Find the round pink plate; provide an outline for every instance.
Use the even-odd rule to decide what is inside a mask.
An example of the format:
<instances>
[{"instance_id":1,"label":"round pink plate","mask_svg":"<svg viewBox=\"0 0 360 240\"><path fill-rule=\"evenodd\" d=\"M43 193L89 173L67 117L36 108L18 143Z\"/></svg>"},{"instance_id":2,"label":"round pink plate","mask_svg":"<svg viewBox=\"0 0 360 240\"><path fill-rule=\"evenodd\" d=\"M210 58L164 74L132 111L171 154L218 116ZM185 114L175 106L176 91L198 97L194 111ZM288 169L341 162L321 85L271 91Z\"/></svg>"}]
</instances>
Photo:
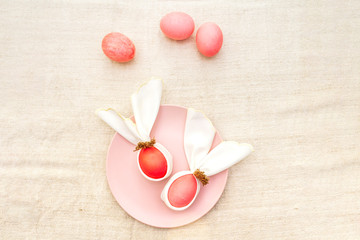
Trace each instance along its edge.
<instances>
[{"instance_id":1,"label":"round pink plate","mask_svg":"<svg viewBox=\"0 0 360 240\"><path fill-rule=\"evenodd\" d=\"M112 194L123 209L134 218L141 222L155 227L166 228L178 227L192 222L198 219L207 213L216 203L220 197L225 187L227 179L228 171L226 170L216 175L210 177L209 184L201 187L200 193L192 205L187 209L183 211L175 211L168 208L163 202L160 197L161 191L169 178L159 182L153 182L146 179L142 176L138 168L136 158L136 152L133 152L135 146L116 133L110 145L107 157L106 172L108 181ZM161 105L156 121L151 132L151 136L156 138L156 141L165 146L173 156L173 170L172 175L181 170L189 170L183 146L183 138L187 109L183 107L166 105ZM220 134L216 133L212 148L221 142Z\"/></svg>"}]
</instances>

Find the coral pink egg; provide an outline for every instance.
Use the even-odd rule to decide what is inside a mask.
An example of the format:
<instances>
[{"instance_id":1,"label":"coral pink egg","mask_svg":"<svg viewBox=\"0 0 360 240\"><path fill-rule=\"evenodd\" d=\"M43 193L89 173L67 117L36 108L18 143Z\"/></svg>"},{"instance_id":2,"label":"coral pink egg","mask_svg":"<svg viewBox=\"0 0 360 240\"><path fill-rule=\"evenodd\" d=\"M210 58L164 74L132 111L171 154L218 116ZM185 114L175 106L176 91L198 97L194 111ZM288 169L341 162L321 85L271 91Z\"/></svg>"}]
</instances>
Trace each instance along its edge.
<instances>
[{"instance_id":1,"label":"coral pink egg","mask_svg":"<svg viewBox=\"0 0 360 240\"><path fill-rule=\"evenodd\" d=\"M197 181L194 175L192 174L187 174L180 177L173 182L170 186L168 192L168 198L169 202L172 206L177 207L179 208L184 207L191 203L195 196L197 191Z\"/></svg>"},{"instance_id":2,"label":"coral pink egg","mask_svg":"<svg viewBox=\"0 0 360 240\"><path fill-rule=\"evenodd\" d=\"M116 32L113 32L108 34L103 38L102 45L102 49L105 55L109 58L114 61L121 62L127 62L133 59L135 54L135 47L132 41L126 36L120 33Z\"/></svg>"},{"instance_id":3,"label":"coral pink egg","mask_svg":"<svg viewBox=\"0 0 360 240\"><path fill-rule=\"evenodd\" d=\"M139 155L139 163L140 167L144 174L151 178L158 179L163 177L166 175L168 166L167 167L167 162L165 156L155 147L151 147L149 148L141 149Z\"/></svg>"},{"instance_id":4,"label":"coral pink egg","mask_svg":"<svg viewBox=\"0 0 360 240\"><path fill-rule=\"evenodd\" d=\"M201 53L205 56L210 57L215 55L218 53L222 46L223 40L223 35L221 30L219 26L214 23L205 23L201 25L197 31L196 37L196 41L197 47L200 53Z\"/></svg>"},{"instance_id":5,"label":"coral pink egg","mask_svg":"<svg viewBox=\"0 0 360 240\"><path fill-rule=\"evenodd\" d=\"M163 33L168 37L175 40L183 40L189 38L192 34L194 30L195 26L194 22L192 18L192 17L185 13L181 12L171 12L166 15L161 19L160 23L160 27Z\"/></svg>"}]
</instances>

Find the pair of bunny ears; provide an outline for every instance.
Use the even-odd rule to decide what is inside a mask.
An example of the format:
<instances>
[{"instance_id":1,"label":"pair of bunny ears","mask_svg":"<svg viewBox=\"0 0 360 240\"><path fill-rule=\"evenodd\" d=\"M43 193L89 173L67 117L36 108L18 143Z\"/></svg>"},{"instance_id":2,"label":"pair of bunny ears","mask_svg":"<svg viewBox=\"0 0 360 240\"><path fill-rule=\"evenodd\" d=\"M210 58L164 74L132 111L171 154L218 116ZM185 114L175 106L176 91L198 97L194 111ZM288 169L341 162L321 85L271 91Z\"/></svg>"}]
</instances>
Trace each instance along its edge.
<instances>
[{"instance_id":1,"label":"pair of bunny ears","mask_svg":"<svg viewBox=\"0 0 360 240\"><path fill-rule=\"evenodd\" d=\"M204 186L209 182L209 177L218 173L228 168L242 160L252 152L253 148L250 144L244 143L240 144L233 141L223 141L210 151L216 132L210 120L202 113L193 109L188 108L184 136L184 147L186 156L190 171L181 171L172 176L165 186L161 194L161 198L168 207L174 210L184 210L192 204L196 198L200 190L200 181Z\"/></svg>"},{"instance_id":2,"label":"pair of bunny ears","mask_svg":"<svg viewBox=\"0 0 360 240\"><path fill-rule=\"evenodd\" d=\"M199 170L207 176L212 176L232 166L247 156L253 151L253 147L249 144L245 143L240 144L234 141L223 141L213 149L210 151L216 132L216 131L211 122L203 113L190 108L187 110L187 116L184 137L184 147L190 171L195 172Z\"/></svg>"},{"instance_id":3,"label":"pair of bunny ears","mask_svg":"<svg viewBox=\"0 0 360 240\"><path fill-rule=\"evenodd\" d=\"M223 141L210 151L216 131L211 122L204 114L189 107L187 114L184 136L184 148L190 171L184 171L174 174L167 183L162 191L161 198L169 208L176 210L183 210L189 207L195 199L200 189L200 181L203 185L207 184L208 177L216 174L226 169L235 164L250 154L253 149L251 145L246 143L240 144L233 141ZM157 116L161 100L162 84L161 80L157 79L153 79L145 84L135 93L131 97L133 110L136 124L130 119L123 117L115 111L111 109L101 110L97 111L98 116L127 140L137 146L134 150L139 150L137 157L139 169L145 178L154 181L160 181L170 176L172 169L172 157L166 148L159 143L155 143L155 140L150 138L150 133Z\"/></svg>"},{"instance_id":4,"label":"pair of bunny ears","mask_svg":"<svg viewBox=\"0 0 360 240\"><path fill-rule=\"evenodd\" d=\"M133 111L136 124L130 119L122 116L112 109L98 110L97 112L98 116L117 132L127 140L136 146L134 151L138 151L137 158L138 167L143 176L147 179L153 181L160 181L171 175L173 163L172 160L172 156L168 150L154 139L150 139L150 134L155 121L157 117L158 111L160 106L162 89L162 81L158 79L153 79L145 84L135 93L131 97Z\"/></svg>"},{"instance_id":5,"label":"pair of bunny ears","mask_svg":"<svg viewBox=\"0 0 360 240\"><path fill-rule=\"evenodd\" d=\"M162 92L162 84L161 80L153 79L139 88L139 90L131 96L131 100L134 116L136 120L136 125L130 118L125 118L112 109L108 109L104 110L101 109L97 111L98 116L117 132L130 142L136 145L140 142L145 142L150 141L150 133L157 116L160 105Z\"/></svg>"}]
</instances>

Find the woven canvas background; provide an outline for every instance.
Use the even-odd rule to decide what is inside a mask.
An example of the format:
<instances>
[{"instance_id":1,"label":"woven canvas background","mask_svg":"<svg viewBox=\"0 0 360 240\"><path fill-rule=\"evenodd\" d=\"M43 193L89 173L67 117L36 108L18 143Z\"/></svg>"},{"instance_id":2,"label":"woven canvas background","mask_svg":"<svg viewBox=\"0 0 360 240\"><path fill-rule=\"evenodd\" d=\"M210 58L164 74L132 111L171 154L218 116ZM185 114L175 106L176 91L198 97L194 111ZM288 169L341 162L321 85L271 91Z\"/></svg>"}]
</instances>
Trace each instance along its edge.
<instances>
[{"instance_id":1,"label":"woven canvas background","mask_svg":"<svg viewBox=\"0 0 360 240\"><path fill-rule=\"evenodd\" d=\"M262 1L105 1L101 0L53 1L0 1L0 239L360 239L360 1L286 1L278 0ZM230 169L228 183L221 199L207 215L190 225L173 229L157 229L136 221L118 206L108 187L105 172L105 160L107 149L114 132L94 115L94 110L100 107L111 106L126 115L131 115L129 95L153 75L164 79L163 102L204 110L224 139L252 143L256 151L245 160ZM194 34L190 39L180 42L169 40L159 30L159 19L169 11L183 11L193 16L197 27L207 21L216 22L224 32L224 47L216 57L209 59L197 53ZM137 49L136 57L132 62L125 64L113 63L101 51L101 41L104 35L112 31L122 32L132 39Z\"/></svg>"}]
</instances>

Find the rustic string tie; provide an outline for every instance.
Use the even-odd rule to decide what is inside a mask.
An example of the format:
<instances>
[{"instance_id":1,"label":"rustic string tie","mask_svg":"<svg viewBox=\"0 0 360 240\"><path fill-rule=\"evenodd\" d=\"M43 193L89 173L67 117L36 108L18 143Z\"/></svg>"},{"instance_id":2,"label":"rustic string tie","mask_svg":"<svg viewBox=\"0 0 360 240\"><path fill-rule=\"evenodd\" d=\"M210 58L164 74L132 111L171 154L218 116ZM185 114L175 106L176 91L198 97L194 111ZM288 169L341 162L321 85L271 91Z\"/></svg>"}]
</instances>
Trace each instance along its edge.
<instances>
[{"instance_id":1,"label":"rustic string tie","mask_svg":"<svg viewBox=\"0 0 360 240\"><path fill-rule=\"evenodd\" d=\"M203 186L207 184L208 184L209 180L209 178L205 175L204 171L199 171L201 170L197 169L196 170L193 174L203 185Z\"/></svg>"},{"instance_id":2,"label":"rustic string tie","mask_svg":"<svg viewBox=\"0 0 360 240\"><path fill-rule=\"evenodd\" d=\"M153 147L153 146L156 142L156 141L154 138L149 141L145 142L139 142L136 147L134 151L134 152L140 150L140 149L144 149L148 148Z\"/></svg>"}]
</instances>

